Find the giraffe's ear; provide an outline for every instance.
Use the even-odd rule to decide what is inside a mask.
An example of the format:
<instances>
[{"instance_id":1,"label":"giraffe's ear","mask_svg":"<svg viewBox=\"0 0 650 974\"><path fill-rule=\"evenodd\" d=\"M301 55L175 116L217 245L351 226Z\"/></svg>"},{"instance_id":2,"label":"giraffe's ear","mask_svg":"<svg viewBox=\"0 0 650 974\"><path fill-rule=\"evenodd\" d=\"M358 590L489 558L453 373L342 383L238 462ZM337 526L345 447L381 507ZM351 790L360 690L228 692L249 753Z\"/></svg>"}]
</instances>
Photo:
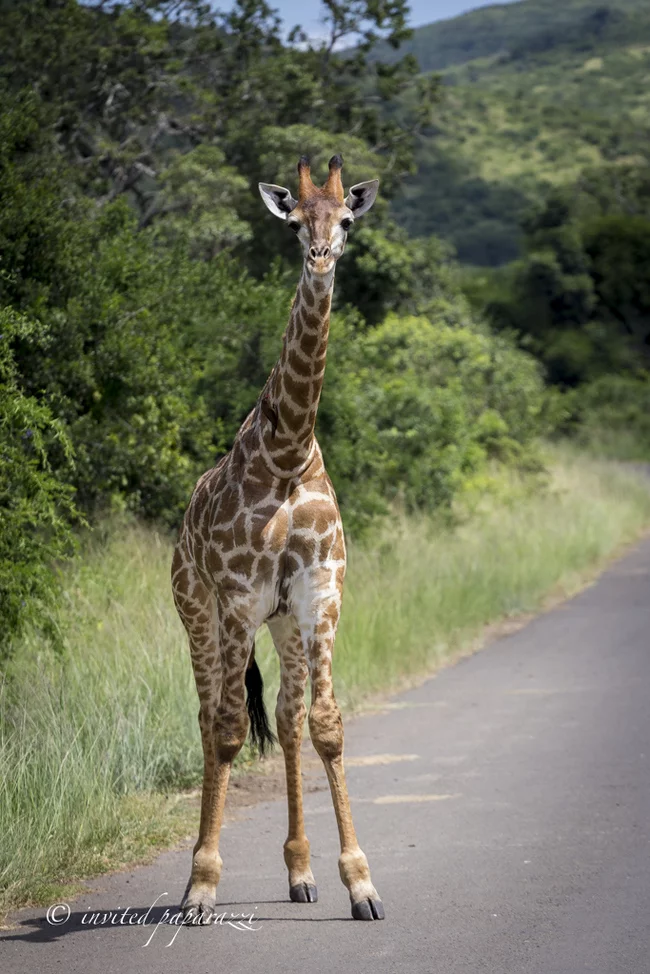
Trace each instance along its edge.
<instances>
[{"instance_id":1,"label":"giraffe's ear","mask_svg":"<svg viewBox=\"0 0 650 974\"><path fill-rule=\"evenodd\" d=\"M354 213L355 217L359 217L368 211L372 206L375 201L377 195L379 184L379 180L375 179L357 184L352 187L345 201L345 205Z\"/></svg>"},{"instance_id":2,"label":"giraffe's ear","mask_svg":"<svg viewBox=\"0 0 650 974\"><path fill-rule=\"evenodd\" d=\"M266 206L273 214L281 219L286 220L289 212L297 206L297 202L291 195L290 191L283 187L272 184L259 183L259 191Z\"/></svg>"}]
</instances>

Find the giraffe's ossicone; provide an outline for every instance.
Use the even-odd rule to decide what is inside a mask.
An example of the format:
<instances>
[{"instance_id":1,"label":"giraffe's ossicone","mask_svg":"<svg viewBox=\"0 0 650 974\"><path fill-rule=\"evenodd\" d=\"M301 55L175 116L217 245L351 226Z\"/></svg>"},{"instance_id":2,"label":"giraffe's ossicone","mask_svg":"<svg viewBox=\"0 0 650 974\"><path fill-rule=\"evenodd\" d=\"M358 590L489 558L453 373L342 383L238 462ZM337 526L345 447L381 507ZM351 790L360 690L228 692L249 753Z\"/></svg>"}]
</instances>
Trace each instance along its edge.
<instances>
[{"instance_id":1,"label":"giraffe's ossicone","mask_svg":"<svg viewBox=\"0 0 650 974\"><path fill-rule=\"evenodd\" d=\"M199 721L205 757L200 827L183 907L187 919L208 921L216 906L216 890L220 875L219 836L231 763L243 744L249 728L262 749L271 738L262 701L260 676L254 657L254 636L261 624L267 623L280 659L281 683L276 710L277 734L285 757L288 800L288 836L283 847L292 901L315 902L317 894L303 818L300 758L307 677L311 680L310 735L329 779L341 844L339 873L349 892L354 919L382 919L385 914L353 827L343 767L343 727L332 684L332 653L340 613L346 562L344 535L337 502L314 432L325 367L334 272L353 222L371 207L377 194L378 180L356 184L344 197L340 155L330 159L328 180L321 188L313 185L307 158L300 159L298 200L285 187L259 184L264 204L296 233L303 248L303 267L279 358L255 406L239 430L230 453L199 480L187 509L173 558L172 583L176 606L187 631L200 705Z\"/></svg>"}]
</instances>

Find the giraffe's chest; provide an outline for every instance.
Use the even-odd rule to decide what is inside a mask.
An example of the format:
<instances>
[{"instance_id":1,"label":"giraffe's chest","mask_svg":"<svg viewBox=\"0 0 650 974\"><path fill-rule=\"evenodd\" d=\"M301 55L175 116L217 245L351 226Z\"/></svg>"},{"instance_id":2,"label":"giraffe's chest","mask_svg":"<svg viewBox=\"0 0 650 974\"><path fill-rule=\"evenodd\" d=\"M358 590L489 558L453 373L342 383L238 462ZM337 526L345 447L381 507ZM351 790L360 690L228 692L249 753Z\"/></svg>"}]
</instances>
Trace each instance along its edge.
<instances>
[{"instance_id":1,"label":"giraffe's chest","mask_svg":"<svg viewBox=\"0 0 650 974\"><path fill-rule=\"evenodd\" d=\"M197 567L216 592L220 603L235 603L257 627L272 615L291 613L294 602L305 590L330 589L334 580L342 580L345 569L345 546L339 512L329 477L299 484L282 495L277 492L251 491L235 511L229 498L220 510L230 505L232 512L229 518L211 516L209 532L195 549Z\"/></svg>"}]
</instances>

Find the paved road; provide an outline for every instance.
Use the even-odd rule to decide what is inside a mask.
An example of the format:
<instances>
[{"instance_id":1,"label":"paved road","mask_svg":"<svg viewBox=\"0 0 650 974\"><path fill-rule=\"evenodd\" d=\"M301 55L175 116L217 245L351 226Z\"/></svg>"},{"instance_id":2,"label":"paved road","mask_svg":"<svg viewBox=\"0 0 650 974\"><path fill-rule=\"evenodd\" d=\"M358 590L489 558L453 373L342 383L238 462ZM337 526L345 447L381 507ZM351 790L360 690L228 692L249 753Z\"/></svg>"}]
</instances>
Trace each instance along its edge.
<instances>
[{"instance_id":1,"label":"paved road","mask_svg":"<svg viewBox=\"0 0 650 974\"><path fill-rule=\"evenodd\" d=\"M220 926L191 930L164 925L91 927L81 922L85 911L144 911L161 895L148 920L157 922L166 906L175 906L185 886L188 852L165 854L152 866L101 881L101 890L79 898L68 923L48 927L41 911L22 914L19 927L0 941L0 969L4 972L65 972L142 974L224 972L421 972L513 974L647 974L650 970L650 542L645 542L581 595L418 688L393 699L386 711L349 723L346 751L355 764L348 771L357 827L388 915L384 922L361 923L350 920L347 895L337 876L337 835L327 792L307 795L306 818L321 901L314 906L288 903L281 849L285 826L284 803L265 802L223 831L224 870L219 897L227 912L255 914L252 931Z\"/></svg>"}]
</instances>

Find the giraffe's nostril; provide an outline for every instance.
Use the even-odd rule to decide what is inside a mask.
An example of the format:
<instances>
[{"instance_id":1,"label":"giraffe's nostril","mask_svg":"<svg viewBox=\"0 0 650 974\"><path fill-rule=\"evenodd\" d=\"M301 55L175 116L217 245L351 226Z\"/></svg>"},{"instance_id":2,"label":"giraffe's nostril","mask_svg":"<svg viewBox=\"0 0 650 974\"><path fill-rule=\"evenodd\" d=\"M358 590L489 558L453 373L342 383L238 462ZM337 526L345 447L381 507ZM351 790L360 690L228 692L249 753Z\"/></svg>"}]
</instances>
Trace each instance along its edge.
<instances>
[{"instance_id":1,"label":"giraffe's nostril","mask_svg":"<svg viewBox=\"0 0 650 974\"><path fill-rule=\"evenodd\" d=\"M325 246L318 248L312 246L309 250L309 255L310 259L315 260L319 257L324 258L328 258L331 252L329 246Z\"/></svg>"}]
</instances>

